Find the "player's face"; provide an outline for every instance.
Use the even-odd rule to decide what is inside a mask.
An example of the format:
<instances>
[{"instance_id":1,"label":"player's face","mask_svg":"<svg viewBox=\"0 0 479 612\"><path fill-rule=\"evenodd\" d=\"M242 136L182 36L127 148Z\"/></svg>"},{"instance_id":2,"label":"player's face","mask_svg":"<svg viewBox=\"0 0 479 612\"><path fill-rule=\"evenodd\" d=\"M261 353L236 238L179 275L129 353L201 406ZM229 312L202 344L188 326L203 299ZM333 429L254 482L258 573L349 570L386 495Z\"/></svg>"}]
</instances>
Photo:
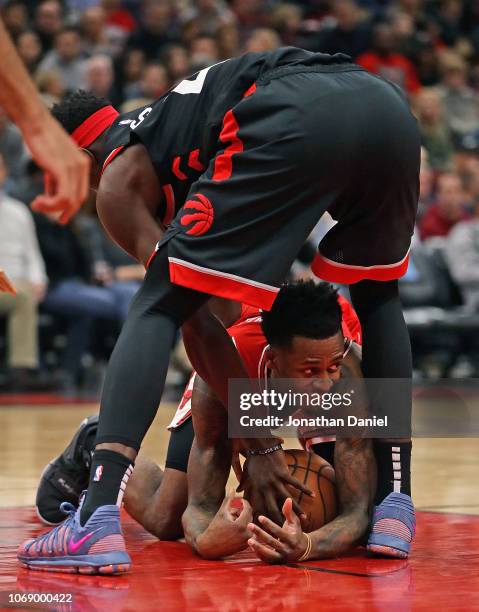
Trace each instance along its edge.
<instances>
[{"instance_id":1,"label":"player's face","mask_svg":"<svg viewBox=\"0 0 479 612\"><path fill-rule=\"evenodd\" d=\"M340 330L336 335L326 339L313 339L297 336L293 338L290 347L271 347L268 354L268 365L276 378L303 379L301 385L318 392L327 392L341 376L341 364L343 360L344 344L344 338Z\"/></svg>"}]
</instances>

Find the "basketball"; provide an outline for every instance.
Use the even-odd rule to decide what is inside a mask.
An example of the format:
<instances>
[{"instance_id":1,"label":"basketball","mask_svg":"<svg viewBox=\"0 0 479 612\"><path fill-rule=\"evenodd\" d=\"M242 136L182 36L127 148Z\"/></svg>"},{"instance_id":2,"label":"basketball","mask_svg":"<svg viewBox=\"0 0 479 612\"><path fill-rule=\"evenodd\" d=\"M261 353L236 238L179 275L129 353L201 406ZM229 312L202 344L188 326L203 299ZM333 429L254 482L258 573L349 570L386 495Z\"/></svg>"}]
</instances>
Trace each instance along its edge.
<instances>
[{"instance_id":1,"label":"basketball","mask_svg":"<svg viewBox=\"0 0 479 612\"><path fill-rule=\"evenodd\" d=\"M307 533L318 529L335 518L337 514L337 502L334 470L329 463L317 455L300 449L290 449L285 451L288 465L291 475L307 486L315 493L316 497L312 498L292 487L288 487L294 500L299 504L307 516L302 521L303 530Z\"/></svg>"}]
</instances>

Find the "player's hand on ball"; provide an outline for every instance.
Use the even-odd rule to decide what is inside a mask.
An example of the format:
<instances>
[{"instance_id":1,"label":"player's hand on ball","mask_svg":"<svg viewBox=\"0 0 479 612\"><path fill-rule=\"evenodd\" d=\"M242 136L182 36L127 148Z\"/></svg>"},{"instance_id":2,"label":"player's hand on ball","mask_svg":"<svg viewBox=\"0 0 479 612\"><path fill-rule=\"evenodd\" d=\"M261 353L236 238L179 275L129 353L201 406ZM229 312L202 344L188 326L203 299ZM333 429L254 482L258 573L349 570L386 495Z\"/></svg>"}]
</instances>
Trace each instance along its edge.
<instances>
[{"instance_id":1,"label":"player's hand on ball","mask_svg":"<svg viewBox=\"0 0 479 612\"><path fill-rule=\"evenodd\" d=\"M280 450L269 454L248 456L243 468L243 478L237 491L244 490L245 497L249 500L254 510L255 515L264 514L268 516L280 526L283 522L283 516L281 512L281 507L284 502L292 494L286 489L287 485L291 486L309 496L314 496L313 492L306 486L290 474L284 451ZM293 509L299 515L303 514L300 505L293 501Z\"/></svg>"},{"instance_id":2,"label":"player's hand on ball","mask_svg":"<svg viewBox=\"0 0 479 612\"><path fill-rule=\"evenodd\" d=\"M303 532L299 516L294 512L292 499L289 496L284 503L282 510L285 519L281 528L265 516L258 516L261 527L251 522L248 526L250 537L248 544L251 548L261 560L267 563L277 563L294 562L301 558L305 552L308 545L308 538Z\"/></svg>"},{"instance_id":3,"label":"player's hand on ball","mask_svg":"<svg viewBox=\"0 0 479 612\"><path fill-rule=\"evenodd\" d=\"M231 491L225 498L220 508L206 530L197 538L196 547L198 553L204 558L215 559L227 556L235 553L245 548L250 535L247 528L253 517L252 510L250 505L247 500L239 498L235 498L235 492Z\"/></svg>"}]
</instances>

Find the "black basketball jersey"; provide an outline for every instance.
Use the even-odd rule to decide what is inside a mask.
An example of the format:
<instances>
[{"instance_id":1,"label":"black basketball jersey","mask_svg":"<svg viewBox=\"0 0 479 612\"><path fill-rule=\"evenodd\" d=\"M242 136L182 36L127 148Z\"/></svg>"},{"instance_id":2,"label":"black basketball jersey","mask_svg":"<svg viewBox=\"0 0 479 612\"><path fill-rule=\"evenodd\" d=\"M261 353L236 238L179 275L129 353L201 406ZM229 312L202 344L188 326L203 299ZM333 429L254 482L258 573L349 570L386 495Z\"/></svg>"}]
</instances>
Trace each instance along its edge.
<instances>
[{"instance_id":1,"label":"black basketball jersey","mask_svg":"<svg viewBox=\"0 0 479 612\"><path fill-rule=\"evenodd\" d=\"M260 78L272 74L272 70L295 65L337 64L351 61L349 57L341 54L331 55L315 53L292 47L285 47L269 53L248 53L240 57L227 60L201 70L194 75L184 80L151 104L119 116L108 130L102 160L103 168L127 146L138 142L143 144L147 150L159 179L165 198L165 210L163 221L167 226L184 203L192 183L200 176L216 153L227 145L219 139L226 114L242 99Z\"/></svg>"}]
</instances>

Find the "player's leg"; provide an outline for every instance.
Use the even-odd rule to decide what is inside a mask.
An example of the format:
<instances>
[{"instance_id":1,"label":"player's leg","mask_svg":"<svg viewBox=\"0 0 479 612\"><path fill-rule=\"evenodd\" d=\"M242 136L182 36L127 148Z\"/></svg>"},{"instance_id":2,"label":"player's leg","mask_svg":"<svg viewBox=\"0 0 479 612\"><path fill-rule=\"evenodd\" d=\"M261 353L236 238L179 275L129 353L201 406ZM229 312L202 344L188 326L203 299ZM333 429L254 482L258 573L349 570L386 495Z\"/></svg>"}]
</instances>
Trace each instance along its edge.
<instances>
[{"instance_id":1,"label":"player's leg","mask_svg":"<svg viewBox=\"0 0 479 612\"><path fill-rule=\"evenodd\" d=\"M365 89L362 96L363 109L357 101L350 104L350 118L362 126L364 137L357 135L363 151L351 173L343 196L330 210L332 217L339 222L326 235L319 247L320 252L313 266L315 273L326 280L350 285L351 297L361 323L363 335L363 371L366 379L392 379L400 379L402 383L394 383L394 393L383 391L388 386L373 383L372 412L378 415L389 409L390 420L401 421L406 425L399 434L391 430L392 441L379 441L374 445L378 469L378 516L383 516L385 523L374 521L372 539L382 543L390 542L389 553L394 556L407 556L415 527L414 511L410 495L410 456L411 378L412 370L410 341L399 298L397 281L406 271L417 206L420 142L416 123L400 95L388 84L379 82L376 86ZM395 527L396 538L391 537L391 526ZM372 79L365 74L362 79Z\"/></svg>"},{"instance_id":2,"label":"player's leg","mask_svg":"<svg viewBox=\"0 0 479 612\"><path fill-rule=\"evenodd\" d=\"M134 471L125 490L124 505L129 514L151 533L162 540L174 540L182 537L183 533L181 518L187 504L187 478L186 473L190 451L194 436L192 419L188 418L184 423L171 432L164 471L153 461L141 457L137 460Z\"/></svg>"},{"instance_id":3,"label":"player's leg","mask_svg":"<svg viewBox=\"0 0 479 612\"><path fill-rule=\"evenodd\" d=\"M365 378L374 379L386 378L401 379L401 384L394 385L394 406L402 412L402 416L410 425L412 402L412 360L410 340L399 297L397 281L382 282L374 281L362 281L350 287L351 297L361 323L364 338L362 358L362 367ZM412 443L410 437L400 438L378 439L374 441L374 447L378 472L376 499L377 508L373 523L373 529L369 539L368 548L371 552L406 558L415 530L414 508L411 499L411 457ZM374 401L376 405L388 405L392 400L381 389Z\"/></svg>"},{"instance_id":4,"label":"player's leg","mask_svg":"<svg viewBox=\"0 0 479 612\"><path fill-rule=\"evenodd\" d=\"M144 283L133 304L112 356L103 391L96 449L93 457L89 485L83 505L76 513L73 506L64 506L69 518L53 531L20 546L19 560L29 567L51 570L60 567L92 573L120 573L129 569L131 560L126 552L120 523L119 510L127 480L132 470L132 464L144 436L156 413L161 397L168 364L170 350L178 328L207 298L203 294L173 286L168 279L166 247L162 247L146 275Z\"/></svg>"}]
</instances>

